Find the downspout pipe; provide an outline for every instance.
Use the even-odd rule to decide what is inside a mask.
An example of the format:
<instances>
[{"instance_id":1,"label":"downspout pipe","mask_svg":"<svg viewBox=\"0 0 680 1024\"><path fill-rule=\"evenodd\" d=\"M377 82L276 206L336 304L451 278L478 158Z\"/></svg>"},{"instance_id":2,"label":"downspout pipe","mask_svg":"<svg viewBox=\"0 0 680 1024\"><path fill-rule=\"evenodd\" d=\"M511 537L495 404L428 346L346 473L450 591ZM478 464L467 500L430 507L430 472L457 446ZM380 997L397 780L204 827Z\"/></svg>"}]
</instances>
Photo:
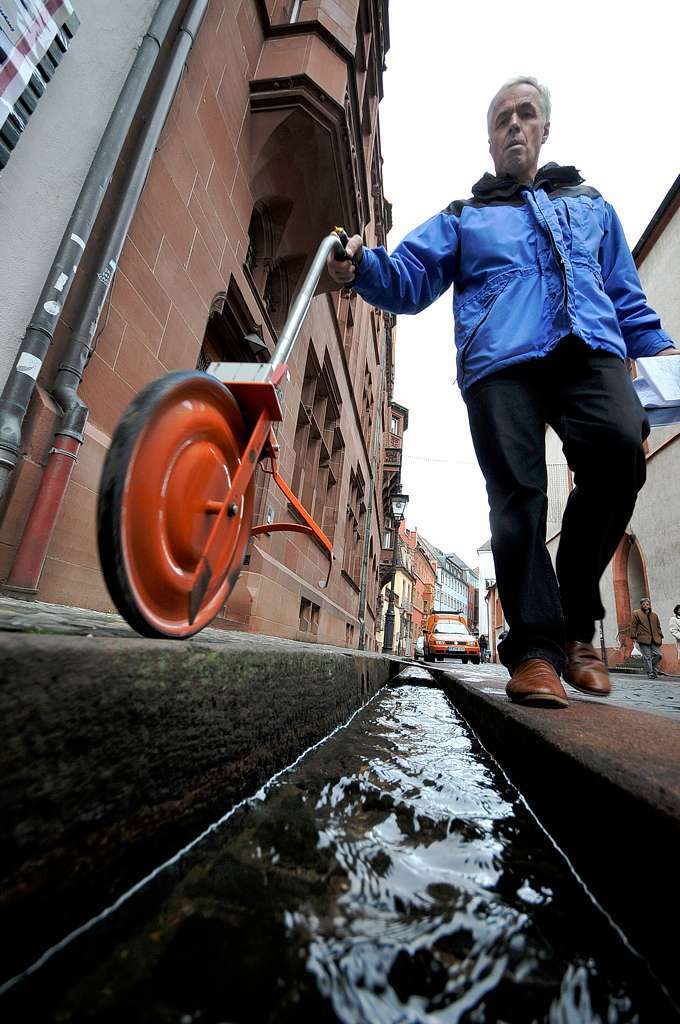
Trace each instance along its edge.
<instances>
[{"instance_id":1,"label":"downspout pipe","mask_svg":"<svg viewBox=\"0 0 680 1024\"><path fill-rule=\"evenodd\" d=\"M55 435L55 441L25 528L6 587L10 590L35 593L62 503L80 447L84 439L88 408L77 392L92 351L98 322L116 270L118 261L142 193L162 130L172 105L187 60L210 0L193 0L181 24L160 85L121 188L120 201L108 224L100 248L100 264L94 268L65 349L52 392L63 413Z\"/></svg>"},{"instance_id":2,"label":"downspout pipe","mask_svg":"<svg viewBox=\"0 0 680 1024\"><path fill-rule=\"evenodd\" d=\"M22 426L39 373L54 336L55 329L120 156L161 50L184 0L160 0L148 29L144 36L95 154L24 336L14 363L0 398L0 506L20 453Z\"/></svg>"},{"instance_id":3,"label":"downspout pipe","mask_svg":"<svg viewBox=\"0 0 680 1024\"><path fill-rule=\"evenodd\" d=\"M381 365L383 369L380 379L376 418L372 442L370 487L369 491L366 518L366 526L361 567L358 616L359 622L359 631L358 650L365 650L366 631L365 618L367 594L367 584L369 567L368 563L373 510L373 501L375 486L375 475L379 460L379 443L381 434L380 427L383 397L388 369L386 364L387 346L387 338L390 327L388 322L384 322L381 349Z\"/></svg>"}]
</instances>

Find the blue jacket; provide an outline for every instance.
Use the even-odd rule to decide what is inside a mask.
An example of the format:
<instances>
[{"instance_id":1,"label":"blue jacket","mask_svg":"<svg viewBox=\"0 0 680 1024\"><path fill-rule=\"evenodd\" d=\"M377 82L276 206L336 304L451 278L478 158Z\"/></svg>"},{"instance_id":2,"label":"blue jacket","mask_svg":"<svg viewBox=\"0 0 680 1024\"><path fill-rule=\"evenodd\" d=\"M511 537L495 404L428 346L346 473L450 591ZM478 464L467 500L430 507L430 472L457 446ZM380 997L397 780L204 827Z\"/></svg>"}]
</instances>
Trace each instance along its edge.
<instances>
[{"instance_id":1,"label":"blue jacket","mask_svg":"<svg viewBox=\"0 0 680 1024\"><path fill-rule=\"evenodd\" d=\"M661 328L659 317L648 305L618 217L597 191L585 185L576 168L549 164L539 170L532 188L488 173L473 187L471 200L456 201L409 234L389 256L384 248L365 249L353 287L367 302L396 314L420 312L454 284L455 335L459 385L463 391L486 374L548 353L570 332L582 338L589 346L632 358L653 355L674 343Z\"/></svg>"}]
</instances>

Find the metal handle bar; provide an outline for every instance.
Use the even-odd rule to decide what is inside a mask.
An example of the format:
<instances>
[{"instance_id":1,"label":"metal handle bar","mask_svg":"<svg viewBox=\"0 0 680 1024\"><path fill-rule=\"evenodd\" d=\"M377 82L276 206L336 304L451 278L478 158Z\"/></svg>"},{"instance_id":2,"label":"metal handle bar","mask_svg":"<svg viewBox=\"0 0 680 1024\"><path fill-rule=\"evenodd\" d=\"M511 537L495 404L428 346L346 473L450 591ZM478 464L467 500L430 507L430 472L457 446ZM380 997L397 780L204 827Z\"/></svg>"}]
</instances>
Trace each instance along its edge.
<instances>
[{"instance_id":1,"label":"metal handle bar","mask_svg":"<svg viewBox=\"0 0 680 1024\"><path fill-rule=\"evenodd\" d=\"M323 238L304 281L300 289L279 337L279 341L272 356L270 367L273 369L287 362L313 297L330 252L335 250L338 259L349 259L340 236L335 232Z\"/></svg>"}]
</instances>

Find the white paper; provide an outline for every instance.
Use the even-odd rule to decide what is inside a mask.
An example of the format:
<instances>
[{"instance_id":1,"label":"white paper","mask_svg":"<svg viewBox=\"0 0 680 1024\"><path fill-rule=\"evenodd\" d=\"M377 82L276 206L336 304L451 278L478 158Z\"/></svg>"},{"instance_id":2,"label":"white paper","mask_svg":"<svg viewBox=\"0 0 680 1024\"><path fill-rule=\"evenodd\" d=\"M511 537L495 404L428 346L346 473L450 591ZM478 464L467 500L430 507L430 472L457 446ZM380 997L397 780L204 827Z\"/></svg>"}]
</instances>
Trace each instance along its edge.
<instances>
[{"instance_id":1,"label":"white paper","mask_svg":"<svg viewBox=\"0 0 680 1024\"><path fill-rule=\"evenodd\" d=\"M633 380L633 386L647 414L651 426L662 426L680 423L680 356L670 357L655 356L637 360L638 377Z\"/></svg>"},{"instance_id":2,"label":"white paper","mask_svg":"<svg viewBox=\"0 0 680 1024\"><path fill-rule=\"evenodd\" d=\"M656 400L652 403L656 406L663 406L680 403L680 356L665 357L660 356L642 358L636 361L638 375L655 394Z\"/></svg>"}]
</instances>

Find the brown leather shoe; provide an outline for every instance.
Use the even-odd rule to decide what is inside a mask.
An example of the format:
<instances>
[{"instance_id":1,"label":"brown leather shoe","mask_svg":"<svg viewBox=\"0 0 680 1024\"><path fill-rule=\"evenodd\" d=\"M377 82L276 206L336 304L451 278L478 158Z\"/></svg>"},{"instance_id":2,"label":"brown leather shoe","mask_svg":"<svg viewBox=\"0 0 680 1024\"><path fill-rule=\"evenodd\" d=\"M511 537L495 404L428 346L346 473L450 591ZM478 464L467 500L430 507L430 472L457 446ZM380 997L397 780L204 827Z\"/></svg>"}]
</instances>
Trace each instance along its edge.
<instances>
[{"instance_id":1,"label":"brown leather shoe","mask_svg":"<svg viewBox=\"0 0 680 1024\"><path fill-rule=\"evenodd\" d=\"M605 697L611 693L611 683L607 668L598 656L592 644L575 641L567 641L565 648L567 657L567 661L562 674L565 681L578 690L589 695Z\"/></svg>"},{"instance_id":2,"label":"brown leather shoe","mask_svg":"<svg viewBox=\"0 0 680 1024\"><path fill-rule=\"evenodd\" d=\"M555 707L566 707L568 703L566 694L555 668L547 661L540 659L528 659L518 665L506 687L506 693L513 702L534 706Z\"/></svg>"}]
</instances>

